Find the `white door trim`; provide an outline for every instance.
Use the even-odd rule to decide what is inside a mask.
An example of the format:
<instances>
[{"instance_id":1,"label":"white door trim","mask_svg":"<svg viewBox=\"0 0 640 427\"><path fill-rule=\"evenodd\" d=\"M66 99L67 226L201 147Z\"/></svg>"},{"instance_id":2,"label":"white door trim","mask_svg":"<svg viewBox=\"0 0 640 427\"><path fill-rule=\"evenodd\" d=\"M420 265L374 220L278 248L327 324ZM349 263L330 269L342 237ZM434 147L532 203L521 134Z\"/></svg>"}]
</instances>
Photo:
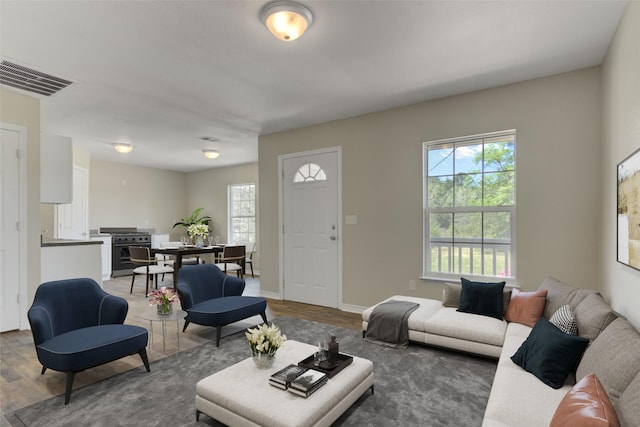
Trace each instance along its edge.
<instances>
[{"instance_id":1,"label":"white door trim","mask_svg":"<svg viewBox=\"0 0 640 427\"><path fill-rule=\"evenodd\" d=\"M284 173L284 163L286 159L294 158L304 156L332 153L337 153L337 171L338 175L337 184L337 215L338 221L337 262L337 268L338 306L340 309L343 305L342 278L342 268L343 264L342 259L342 160L342 153L341 146L320 149L281 155L278 156L278 175L279 179L278 192L278 220L279 268L279 298L284 299L284 242L283 238L284 220L283 199L284 187L283 175Z\"/></svg>"},{"instance_id":2,"label":"white door trim","mask_svg":"<svg viewBox=\"0 0 640 427\"><path fill-rule=\"evenodd\" d=\"M0 128L17 132L19 135L19 148L20 152L19 161L19 206L20 212L19 216L20 228L20 232L19 237L20 241L19 264L19 305L20 313L19 326L20 330L29 329L29 325L27 316L28 306L28 242L28 231L27 200L27 128L24 126L0 122Z\"/></svg>"}]
</instances>

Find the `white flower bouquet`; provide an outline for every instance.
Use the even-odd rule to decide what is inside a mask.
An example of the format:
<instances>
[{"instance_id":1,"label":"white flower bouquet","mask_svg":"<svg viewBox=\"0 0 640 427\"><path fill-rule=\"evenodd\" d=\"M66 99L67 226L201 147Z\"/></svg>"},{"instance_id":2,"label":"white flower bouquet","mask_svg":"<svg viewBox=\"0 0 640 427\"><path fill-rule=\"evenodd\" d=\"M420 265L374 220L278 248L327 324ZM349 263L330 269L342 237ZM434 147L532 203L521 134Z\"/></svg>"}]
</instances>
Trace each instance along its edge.
<instances>
[{"instance_id":1,"label":"white flower bouquet","mask_svg":"<svg viewBox=\"0 0 640 427\"><path fill-rule=\"evenodd\" d=\"M199 236L203 237L203 238L208 236L209 232L209 228L207 224L202 223L198 223L196 224L192 224L188 226L187 231L188 235L193 238L194 237Z\"/></svg>"},{"instance_id":2,"label":"white flower bouquet","mask_svg":"<svg viewBox=\"0 0 640 427\"><path fill-rule=\"evenodd\" d=\"M270 326L265 323L253 329L248 329L245 334L250 345L251 349L254 354L259 353L269 355L274 355L279 348L283 345L286 340L286 336L282 334L279 328L274 323Z\"/></svg>"}]
</instances>

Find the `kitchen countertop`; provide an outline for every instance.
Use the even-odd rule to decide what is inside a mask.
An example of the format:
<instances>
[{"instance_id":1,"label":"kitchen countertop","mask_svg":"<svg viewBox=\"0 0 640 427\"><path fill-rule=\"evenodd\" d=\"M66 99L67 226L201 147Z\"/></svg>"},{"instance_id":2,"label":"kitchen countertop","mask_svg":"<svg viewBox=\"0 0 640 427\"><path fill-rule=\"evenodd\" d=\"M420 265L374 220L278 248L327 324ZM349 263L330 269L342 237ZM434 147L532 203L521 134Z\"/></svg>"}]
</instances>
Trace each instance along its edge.
<instances>
[{"instance_id":1,"label":"kitchen countertop","mask_svg":"<svg viewBox=\"0 0 640 427\"><path fill-rule=\"evenodd\" d=\"M69 246L92 245L101 245L103 242L99 240L82 240L60 239L56 239L49 238L41 240L41 247Z\"/></svg>"}]
</instances>

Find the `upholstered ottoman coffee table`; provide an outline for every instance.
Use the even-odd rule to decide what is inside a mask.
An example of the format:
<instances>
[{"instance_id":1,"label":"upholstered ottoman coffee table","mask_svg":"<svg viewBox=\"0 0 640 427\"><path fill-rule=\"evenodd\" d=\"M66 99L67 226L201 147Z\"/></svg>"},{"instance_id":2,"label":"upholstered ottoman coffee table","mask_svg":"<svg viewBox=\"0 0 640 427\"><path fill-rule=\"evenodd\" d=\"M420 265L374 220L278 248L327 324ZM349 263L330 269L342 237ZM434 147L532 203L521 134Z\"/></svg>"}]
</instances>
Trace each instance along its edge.
<instances>
[{"instance_id":1,"label":"upholstered ottoman coffee table","mask_svg":"<svg viewBox=\"0 0 640 427\"><path fill-rule=\"evenodd\" d=\"M371 361L354 356L352 363L334 376L316 392L306 398L301 397L269 385L268 380L271 375L290 364L296 364L315 352L315 347L311 345L289 340L278 351L275 364L271 369L261 370L255 367L253 360L249 358L227 368L199 381L196 387L196 420L203 413L229 426L274 426L283 427L306 426L329 426L370 388L373 394L374 384L373 365Z\"/></svg>"}]
</instances>

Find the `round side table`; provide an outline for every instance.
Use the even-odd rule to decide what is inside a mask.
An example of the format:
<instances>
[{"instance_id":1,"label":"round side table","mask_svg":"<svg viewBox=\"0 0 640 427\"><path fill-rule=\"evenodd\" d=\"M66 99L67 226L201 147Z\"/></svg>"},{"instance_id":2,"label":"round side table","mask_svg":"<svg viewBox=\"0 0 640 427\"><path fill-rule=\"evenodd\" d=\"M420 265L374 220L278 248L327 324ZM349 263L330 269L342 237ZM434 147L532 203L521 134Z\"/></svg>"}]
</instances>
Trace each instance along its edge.
<instances>
[{"instance_id":1,"label":"round side table","mask_svg":"<svg viewBox=\"0 0 640 427\"><path fill-rule=\"evenodd\" d=\"M170 315L158 315L156 308L152 310L148 310L142 313L141 317L146 320L150 320L150 348L154 348L154 344L153 322L162 322L163 351L163 354L166 350L166 326L168 322L176 321L176 328L177 348L179 351L179 321L185 318L187 314L184 310L174 310Z\"/></svg>"}]
</instances>

